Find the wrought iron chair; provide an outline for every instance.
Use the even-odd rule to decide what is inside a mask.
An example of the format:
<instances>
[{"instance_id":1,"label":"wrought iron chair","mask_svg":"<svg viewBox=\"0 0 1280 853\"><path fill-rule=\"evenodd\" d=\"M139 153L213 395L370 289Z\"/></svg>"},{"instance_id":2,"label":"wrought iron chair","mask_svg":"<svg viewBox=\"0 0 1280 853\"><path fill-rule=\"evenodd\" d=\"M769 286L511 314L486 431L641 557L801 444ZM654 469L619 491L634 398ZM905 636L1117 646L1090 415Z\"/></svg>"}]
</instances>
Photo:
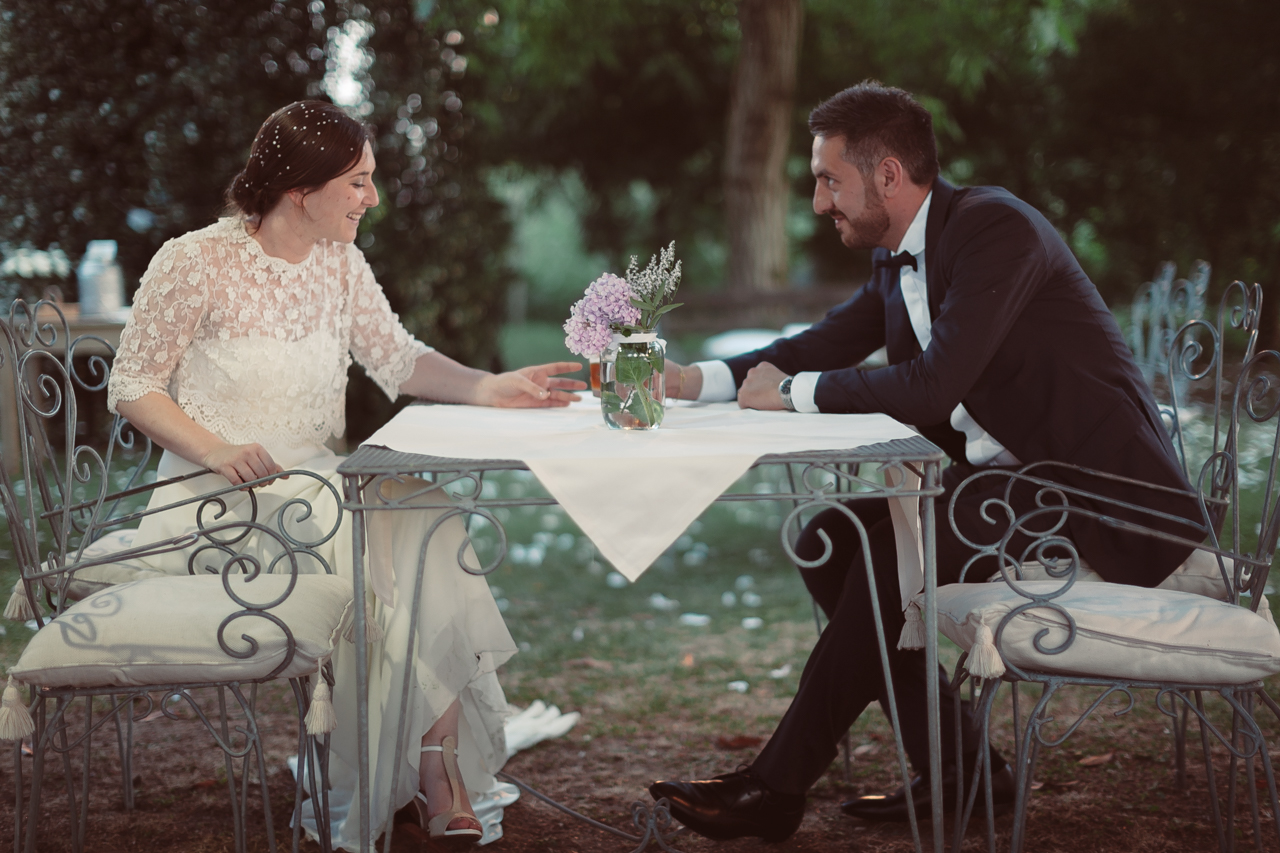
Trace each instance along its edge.
<instances>
[{"instance_id":1,"label":"wrought iron chair","mask_svg":"<svg viewBox=\"0 0 1280 853\"><path fill-rule=\"evenodd\" d=\"M1011 850L1021 851L1026 845L1026 813L1039 748L1060 745L1111 696L1123 697L1122 715L1134 706L1134 689L1153 689L1158 709L1176 721L1193 713L1199 723L1213 821L1221 850L1233 850L1240 794L1238 770L1243 766L1251 832L1261 849L1261 822L1255 773L1260 765L1271 812L1280 834L1280 807L1272 764L1255 712L1264 706L1280 719L1280 707L1266 692L1261 680L1280 671L1280 637L1263 594L1280 533L1276 476L1280 457L1280 353L1256 350L1262 288L1235 282L1221 298L1216 325L1196 318L1182 326L1170 341L1166 375L1176 445L1182 460L1203 459L1190 478L1207 535L1170 533L1172 517L1065 485L1055 474L1070 468L1076 477L1119 478L1058 463L1035 463L1014 471L980 471L956 489L949 512L954 529L955 498L974 483L987 488L992 477L1005 479L1003 498L988 501L984 510L994 532L987 544L964 540L975 549L965 571L1000 570L993 583L959 584L938 590L939 628L964 650L956 674L978 690L983 757L994 701L1003 683L1013 684L1016 794ZM1071 516L1081 516L1152 539L1195 546L1216 565L1223 600L1172 589L1147 589L1108 583L1081 583L1089 572L1063 527ZM975 768L967 794L957 793L956 850L973 811L979 783L985 788L989 848L996 849L989 765ZM1080 717L1051 733L1050 701L1067 684L1098 688L1099 695ZM1220 800L1211 747L1214 740L1227 749L1229 765L1225 809ZM1017 683L1041 684L1041 693L1023 724L1017 709ZM1229 731L1215 723L1205 706L1204 693L1218 693L1232 717ZM1236 375L1226 367L1225 348L1230 338L1243 338L1244 353ZM1200 386L1207 386L1209 416L1196 416L1186 404ZM1015 488L1032 491L1036 508L1018 515L1011 496ZM1175 757L1180 766L1186 740L1178 738ZM1029 544L1012 546L1014 534L1027 536ZM1190 443L1194 434L1205 446L1199 454ZM1249 493L1260 502L1256 517Z\"/></svg>"},{"instance_id":2,"label":"wrought iron chair","mask_svg":"<svg viewBox=\"0 0 1280 853\"><path fill-rule=\"evenodd\" d=\"M74 850L86 848L91 739L109 721L114 724L122 767L124 807L133 809L132 737L134 724L156 711L171 719L194 718L202 722L224 755L237 852L246 850L246 817L251 773L258 774L269 849L276 849L262 740L256 718L258 685L287 678L297 707L299 762L293 812L292 848L298 850L304 794L309 793L327 851L327 732L333 728L330 658L343 621L348 620L352 590L314 550L338 533L342 500L330 482L306 470L286 474L318 479L320 499L333 501L335 523L318 530L311 503L298 499L270 508L252 488L267 481L215 490L201 496L148 509L143 505L156 489L209 472L156 482L152 443L116 415L102 448L76 436L84 395L106 389L112 348L104 339L85 336L72 340L58 305L17 301L0 321L0 373L15 396L0 403L19 410L18 445L0 448L4 456L20 455L18 480L0 463L0 505L8 525L20 574L5 616L35 622L36 632L10 672L0 707L0 739L15 741L15 845L33 853L41 820L41 791L49 757L58 756L65 776ZM198 530L158 542L136 542L133 527L157 512L194 505ZM174 576L150 568L147 558L178 554L188 574ZM72 768L72 753L82 751L79 786ZM235 499L249 507L247 512L228 511ZM32 756L24 759L21 740L28 739ZM31 762L29 787L24 779L24 760Z\"/></svg>"},{"instance_id":3,"label":"wrought iron chair","mask_svg":"<svg viewBox=\"0 0 1280 853\"><path fill-rule=\"evenodd\" d=\"M1129 330L1130 345L1138 365L1148 385L1154 389L1165 378L1173 337L1184 324L1203 317L1211 269L1207 261L1194 261L1189 278L1175 280L1176 268L1172 260L1162 263L1155 278L1138 289L1131 306Z\"/></svg>"}]
</instances>

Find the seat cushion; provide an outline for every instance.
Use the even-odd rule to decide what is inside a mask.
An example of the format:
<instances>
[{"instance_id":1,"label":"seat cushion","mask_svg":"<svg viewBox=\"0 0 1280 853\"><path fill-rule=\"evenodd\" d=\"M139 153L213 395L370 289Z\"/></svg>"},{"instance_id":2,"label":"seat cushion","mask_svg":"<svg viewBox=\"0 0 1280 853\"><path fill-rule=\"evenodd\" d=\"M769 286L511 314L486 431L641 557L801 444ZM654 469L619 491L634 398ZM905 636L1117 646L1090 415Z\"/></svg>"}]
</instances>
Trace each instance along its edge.
<instances>
[{"instance_id":1,"label":"seat cushion","mask_svg":"<svg viewBox=\"0 0 1280 853\"><path fill-rule=\"evenodd\" d=\"M143 686L182 683L245 681L266 677L287 658L288 637L272 619L280 619L292 633L297 648L289 665L276 677L289 678L313 672L331 654L352 596L351 581L329 575L300 575L292 592L279 604L265 611L271 618L255 614L238 617L225 626L222 637L233 653L247 653L252 646L244 634L259 645L255 653L241 660L219 646L219 627L225 618L246 609L226 594L221 575L153 577L112 586L77 603L36 633L10 673L24 683L53 687ZM227 579L232 592L254 605L273 602L286 594L291 576L263 574L251 580L236 574Z\"/></svg>"},{"instance_id":2,"label":"seat cushion","mask_svg":"<svg viewBox=\"0 0 1280 853\"><path fill-rule=\"evenodd\" d=\"M112 586L144 578L165 577L166 573L146 565L139 561L125 561L105 563L74 570L68 583L67 596L70 600L79 601L95 593ZM117 552L123 551L131 547L136 536L136 528L109 532L87 546L81 559L86 561L101 559ZM44 578L45 585L54 592L62 579L61 575L51 575Z\"/></svg>"},{"instance_id":3,"label":"seat cushion","mask_svg":"<svg viewBox=\"0 0 1280 853\"><path fill-rule=\"evenodd\" d=\"M1244 608L1191 593L1098 582L1077 584L1055 600L1074 618L1078 630L1073 641L1061 654L1043 654L1032 645L1037 634L1047 631L1040 645L1053 650L1067 638L1067 622L1061 613L1042 606L1028 609L1010 621L996 647L1003 661L1023 669L1042 672L1181 683L1246 683L1280 672L1280 633L1271 621ZM1002 583L951 584L938 589L938 626L945 636L978 658L976 643L984 639L984 627L994 634L1005 614L1030 601ZM1061 581L1028 581L1019 585L1030 593L1044 596L1062 587Z\"/></svg>"},{"instance_id":4,"label":"seat cushion","mask_svg":"<svg viewBox=\"0 0 1280 853\"><path fill-rule=\"evenodd\" d=\"M1196 549L1158 588L1192 593L1220 600L1227 600L1227 587L1223 580L1216 556L1212 552ZM1040 562L1026 562L1021 565L1022 578L1027 581L1046 580L1050 579L1045 567ZM1104 582L1102 577L1088 566L1087 562L1081 559L1077 575L1076 582ZM1002 576L997 572L991 580L1002 581ZM1233 565L1228 561L1227 568L1228 573L1233 572Z\"/></svg>"}]
</instances>

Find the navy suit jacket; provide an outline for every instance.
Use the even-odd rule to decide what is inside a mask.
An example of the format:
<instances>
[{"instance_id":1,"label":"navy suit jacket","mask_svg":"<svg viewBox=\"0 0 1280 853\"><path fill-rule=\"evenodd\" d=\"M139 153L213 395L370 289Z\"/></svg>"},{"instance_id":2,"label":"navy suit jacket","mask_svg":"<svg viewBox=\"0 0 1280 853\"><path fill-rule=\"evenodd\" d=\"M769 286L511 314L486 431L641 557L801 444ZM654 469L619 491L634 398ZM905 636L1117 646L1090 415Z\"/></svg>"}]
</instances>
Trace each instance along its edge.
<instances>
[{"instance_id":1,"label":"navy suit jacket","mask_svg":"<svg viewBox=\"0 0 1280 853\"><path fill-rule=\"evenodd\" d=\"M805 332L727 361L739 387L751 366L767 360L788 374L821 370L814 397L820 411L834 413L885 413L920 430L959 462L964 462L964 437L949 425L950 414L961 402L976 422L1025 464L1047 460L1067 462L1171 488L1189 489L1154 402L1110 311L1058 233L1038 211L1000 187L956 188L940 178L935 180L926 226L925 259L932 340L922 353L903 301L896 268L877 268L866 285ZM1105 578L1153 586L1174 570L1190 550L1124 535L1072 519L1072 534L1085 557ZM1188 500L1127 489L1093 479L1076 485L1192 519L1199 519L1198 509ZM883 345L890 366L864 371L856 366ZM888 250L876 249L873 258L889 257ZM1189 535L1186 526L1168 531Z\"/></svg>"}]
</instances>

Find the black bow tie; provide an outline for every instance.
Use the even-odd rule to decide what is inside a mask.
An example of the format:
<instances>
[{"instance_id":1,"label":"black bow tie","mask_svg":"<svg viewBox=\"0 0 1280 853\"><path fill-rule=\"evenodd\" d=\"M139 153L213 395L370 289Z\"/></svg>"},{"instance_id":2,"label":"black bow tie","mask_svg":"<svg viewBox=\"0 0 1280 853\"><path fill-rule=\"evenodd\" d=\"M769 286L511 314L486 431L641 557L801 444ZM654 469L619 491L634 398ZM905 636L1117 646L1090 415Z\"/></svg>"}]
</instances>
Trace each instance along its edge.
<instances>
[{"instance_id":1,"label":"black bow tie","mask_svg":"<svg viewBox=\"0 0 1280 853\"><path fill-rule=\"evenodd\" d=\"M914 270L918 270L917 261L914 255L908 252L904 251L888 258L875 260L873 264L874 268L900 268L904 266L909 266Z\"/></svg>"}]
</instances>

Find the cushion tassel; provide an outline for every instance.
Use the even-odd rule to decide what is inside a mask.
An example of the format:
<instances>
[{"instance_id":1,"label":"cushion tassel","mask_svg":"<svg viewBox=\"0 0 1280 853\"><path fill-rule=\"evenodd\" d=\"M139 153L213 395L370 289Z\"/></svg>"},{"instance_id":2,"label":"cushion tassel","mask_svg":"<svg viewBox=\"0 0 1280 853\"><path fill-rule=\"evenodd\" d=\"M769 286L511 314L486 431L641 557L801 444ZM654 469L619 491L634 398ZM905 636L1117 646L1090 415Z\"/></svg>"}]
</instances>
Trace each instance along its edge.
<instances>
[{"instance_id":1,"label":"cushion tassel","mask_svg":"<svg viewBox=\"0 0 1280 853\"><path fill-rule=\"evenodd\" d=\"M323 676L323 663L316 675L310 706L304 720L308 734L314 736L327 734L333 731L337 726L336 715L332 701L330 688Z\"/></svg>"},{"instance_id":2,"label":"cushion tassel","mask_svg":"<svg viewBox=\"0 0 1280 853\"><path fill-rule=\"evenodd\" d=\"M24 582L20 578L15 584L10 598L3 613L4 618L15 621L24 622L35 619L38 614L31 608L31 602L27 595Z\"/></svg>"},{"instance_id":3,"label":"cushion tassel","mask_svg":"<svg viewBox=\"0 0 1280 853\"><path fill-rule=\"evenodd\" d=\"M966 667L973 676L986 679L991 678L1000 678L1005 672L1005 665L994 643L993 631L983 622L979 627L975 641L970 651Z\"/></svg>"},{"instance_id":4,"label":"cushion tassel","mask_svg":"<svg viewBox=\"0 0 1280 853\"><path fill-rule=\"evenodd\" d=\"M372 600L367 599L365 609L366 634L367 642L372 643L382 642L385 638L384 631L375 616L375 609ZM343 636L346 641L354 643L355 639L355 621L352 617Z\"/></svg>"},{"instance_id":5,"label":"cushion tassel","mask_svg":"<svg viewBox=\"0 0 1280 853\"><path fill-rule=\"evenodd\" d=\"M897 646L898 650L915 650L925 648L927 640L924 623L921 617L920 609L917 603L912 602L905 611L905 620Z\"/></svg>"},{"instance_id":6,"label":"cushion tassel","mask_svg":"<svg viewBox=\"0 0 1280 853\"><path fill-rule=\"evenodd\" d=\"M11 674L0 698L0 740L18 741L29 736L35 731L35 725L26 706L22 701L18 686Z\"/></svg>"}]
</instances>

